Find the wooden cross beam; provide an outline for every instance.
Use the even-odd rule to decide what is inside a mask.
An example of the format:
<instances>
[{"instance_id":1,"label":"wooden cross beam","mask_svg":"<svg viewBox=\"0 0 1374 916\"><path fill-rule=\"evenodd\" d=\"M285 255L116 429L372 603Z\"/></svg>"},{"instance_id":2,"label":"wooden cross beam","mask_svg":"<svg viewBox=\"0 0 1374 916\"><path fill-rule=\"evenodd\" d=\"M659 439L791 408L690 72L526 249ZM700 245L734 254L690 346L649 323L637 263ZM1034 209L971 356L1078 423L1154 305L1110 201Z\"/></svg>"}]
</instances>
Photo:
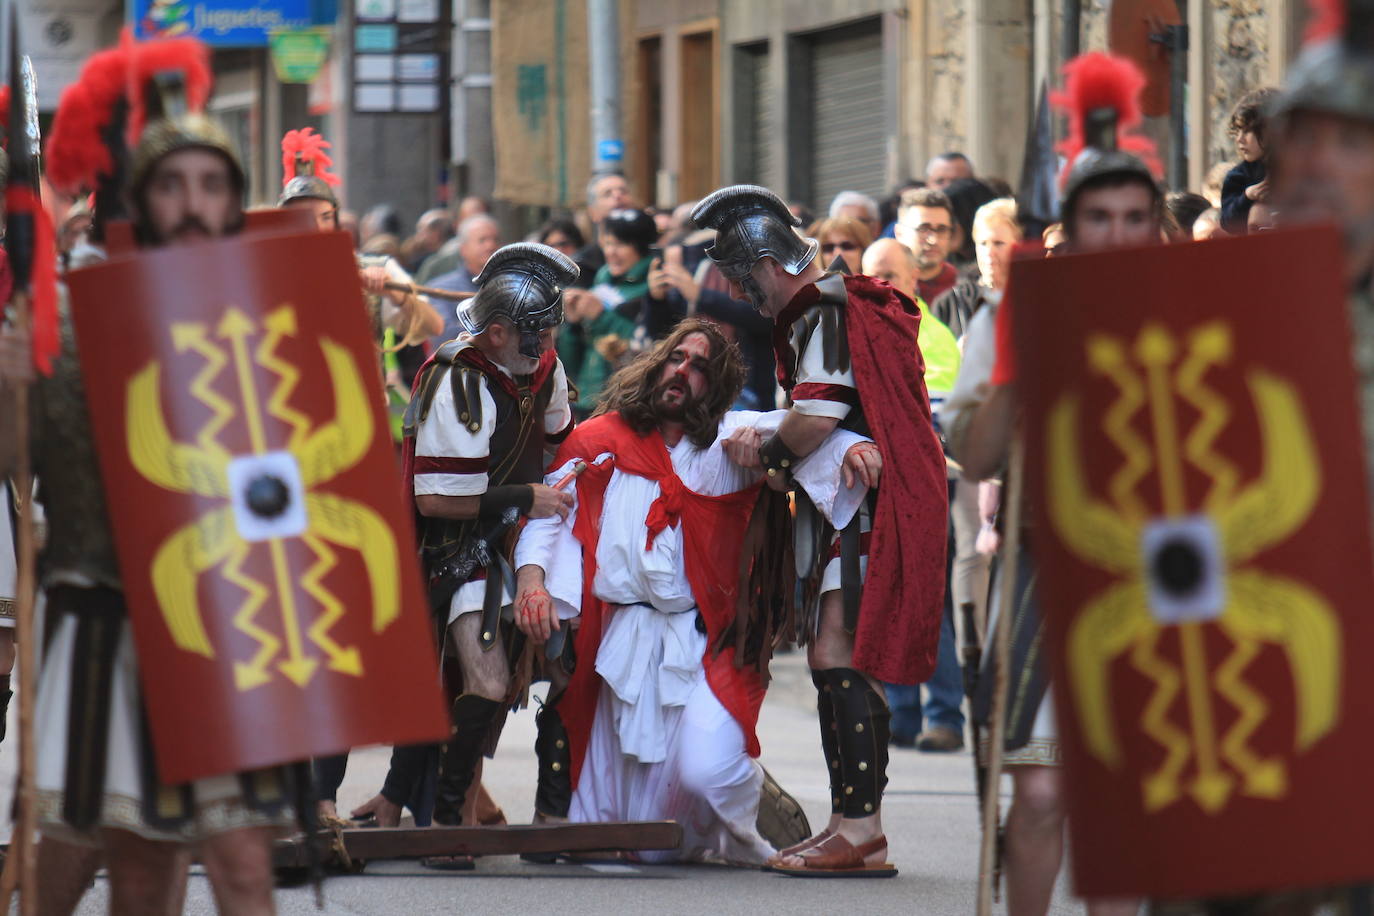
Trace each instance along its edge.
<instances>
[{"instance_id":1,"label":"wooden cross beam","mask_svg":"<svg viewBox=\"0 0 1374 916\"><path fill-rule=\"evenodd\" d=\"M435 856L482 856L591 851L671 850L682 845L683 828L674 821L650 822L572 823L489 826L365 828L346 828L339 832L350 860L402 859ZM307 841L304 835L276 842L274 849L274 868L303 868L309 865ZM336 833L322 829L314 839L321 861L327 865L337 864Z\"/></svg>"}]
</instances>

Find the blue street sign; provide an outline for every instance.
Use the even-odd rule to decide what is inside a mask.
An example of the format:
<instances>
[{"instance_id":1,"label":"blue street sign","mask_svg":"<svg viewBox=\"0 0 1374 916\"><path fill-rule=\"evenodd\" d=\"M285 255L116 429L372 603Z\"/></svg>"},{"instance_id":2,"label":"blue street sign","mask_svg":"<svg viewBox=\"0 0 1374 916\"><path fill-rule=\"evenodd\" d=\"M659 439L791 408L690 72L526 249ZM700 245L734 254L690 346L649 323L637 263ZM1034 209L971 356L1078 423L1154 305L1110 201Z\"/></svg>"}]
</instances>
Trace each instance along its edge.
<instances>
[{"instance_id":1,"label":"blue street sign","mask_svg":"<svg viewBox=\"0 0 1374 916\"><path fill-rule=\"evenodd\" d=\"M617 139L607 139L599 142L598 147L598 159L604 162L619 162L623 159L624 153L624 145L622 141Z\"/></svg>"},{"instance_id":2,"label":"blue street sign","mask_svg":"<svg viewBox=\"0 0 1374 916\"><path fill-rule=\"evenodd\" d=\"M337 8L335 0L267 0L261 3L250 0L134 0L129 6L129 14L137 38L193 36L210 45L231 47L266 46L269 42L269 33L275 30L304 28L314 25L332 25Z\"/></svg>"}]
</instances>

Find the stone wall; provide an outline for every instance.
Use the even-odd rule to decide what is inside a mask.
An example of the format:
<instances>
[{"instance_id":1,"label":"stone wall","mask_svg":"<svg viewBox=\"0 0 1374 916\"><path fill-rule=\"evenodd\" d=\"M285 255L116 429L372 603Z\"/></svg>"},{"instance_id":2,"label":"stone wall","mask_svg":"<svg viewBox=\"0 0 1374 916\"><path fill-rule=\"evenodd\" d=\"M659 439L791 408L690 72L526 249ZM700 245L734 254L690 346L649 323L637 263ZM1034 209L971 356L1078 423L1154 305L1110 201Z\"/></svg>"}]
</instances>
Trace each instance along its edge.
<instances>
[{"instance_id":1,"label":"stone wall","mask_svg":"<svg viewBox=\"0 0 1374 916\"><path fill-rule=\"evenodd\" d=\"M1211 88L1207 98L1207 132L1205 172L1218 162L1234 160L1236 151L1227 131L1231 109L1246 92L1269 84L1271 65L1269 56L1270 10L1264 0L1210 0L1209 8L1211 39L1207 65L1210 73Z\"/></svg>"},{"instance_id":2,"label":"stone wall","mask_svg":"<svg viewBox=\"0 0 1374 916\"><path fill-rule=\"evenodd\" d=\"M969 21L968 2L926 3L927 23L925 57L927 91L921 105L925 112L927 149L924 153L925 158L944 151L967 149L969 130L966 100L968 39L965 31ZM922 160L913 163L917 175L923 175L925 164L919 149L915 158Z\"/></svg>"}]
</instances>

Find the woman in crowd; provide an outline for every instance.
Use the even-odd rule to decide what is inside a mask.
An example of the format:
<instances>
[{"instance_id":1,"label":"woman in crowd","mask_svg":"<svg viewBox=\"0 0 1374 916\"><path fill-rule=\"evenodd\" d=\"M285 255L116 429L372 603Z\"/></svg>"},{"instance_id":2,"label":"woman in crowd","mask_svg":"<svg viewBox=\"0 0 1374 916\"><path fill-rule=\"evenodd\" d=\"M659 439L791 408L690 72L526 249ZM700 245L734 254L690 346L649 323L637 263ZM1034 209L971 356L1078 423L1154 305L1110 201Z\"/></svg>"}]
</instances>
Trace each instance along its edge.
<instances>
[{"instance_id":1,"label":"woman in crowd","mask_svg":"<svg viewBox=\"0 0 1374 916\"><path fill-rule=\"evenodd\" d=\"M821 247L819 256L824 267L829 268L836 257L842 258L850 274L856 275L860 273L863 253L873 241L872 233L864 224L852 218L838 217L818 220L807 229L806 236L820 240Z\"/></svg>"}]
</instances>

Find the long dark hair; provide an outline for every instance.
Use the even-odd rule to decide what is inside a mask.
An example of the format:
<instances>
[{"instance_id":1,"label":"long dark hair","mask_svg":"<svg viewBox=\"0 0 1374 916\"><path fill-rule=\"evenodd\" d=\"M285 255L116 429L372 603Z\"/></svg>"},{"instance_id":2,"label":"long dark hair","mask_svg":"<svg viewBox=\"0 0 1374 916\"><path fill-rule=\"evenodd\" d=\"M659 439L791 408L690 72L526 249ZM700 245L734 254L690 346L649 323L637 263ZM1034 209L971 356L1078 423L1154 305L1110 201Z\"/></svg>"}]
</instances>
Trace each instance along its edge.
<instances>
[{"instance_id":1,"label":"long dark hair","mask_svg":"<svg viewBox=\"0 0 1374 916\"><path fill-rule=\"evenodd\" d=\"M682 420L685 434L694 445L705 449L719 436L719 422L741 393L745 377L744 361L738 346L726 338L715 322L698 318L688 318L681 321L665 339L611 376L603 388L592 416L618 411L628 425L642 436L658 428L659 418L655 410L654 395L661 371L672 354L690 334L699 333L708 338L710 353L706 375L709 383L703 397L691 401Z\"/></svg>"}]
</instances>

